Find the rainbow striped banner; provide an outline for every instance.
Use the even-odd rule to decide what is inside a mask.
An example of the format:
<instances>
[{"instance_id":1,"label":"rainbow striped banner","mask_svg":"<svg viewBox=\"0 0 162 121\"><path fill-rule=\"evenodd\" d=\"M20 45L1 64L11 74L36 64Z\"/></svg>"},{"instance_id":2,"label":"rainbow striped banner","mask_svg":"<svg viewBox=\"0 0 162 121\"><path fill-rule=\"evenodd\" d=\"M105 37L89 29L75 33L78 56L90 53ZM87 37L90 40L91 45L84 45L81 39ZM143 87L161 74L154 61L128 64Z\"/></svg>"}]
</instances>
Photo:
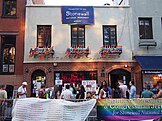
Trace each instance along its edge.
<instances>
[{"instance_id":1,"label":"rainbow striped banner","mask_svg":"<svg viewBox=\"0 0 162 121\"><path fill-rule=\"evenodd\" d=\"M161 99L143 98L138 98L134 99L102 99L98 100L97 105L97 117L101 120L107 120L105 121L114 120L118 121L121 120L150 120L160 118L161 115L162 117L162 97Z\"/></svg>"}]
</instances>

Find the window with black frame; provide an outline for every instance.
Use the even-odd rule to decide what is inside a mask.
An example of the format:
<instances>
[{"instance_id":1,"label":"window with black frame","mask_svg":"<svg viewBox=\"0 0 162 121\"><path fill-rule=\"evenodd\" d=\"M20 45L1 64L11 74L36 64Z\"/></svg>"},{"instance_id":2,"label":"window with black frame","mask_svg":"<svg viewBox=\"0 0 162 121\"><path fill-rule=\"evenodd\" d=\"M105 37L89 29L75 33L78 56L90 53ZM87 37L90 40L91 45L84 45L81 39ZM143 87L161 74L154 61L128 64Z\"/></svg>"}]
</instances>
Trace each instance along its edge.
<instances>
[{"instance_id":1,"label":"window with black frame","mask_svg":"<svg viewBox=\"0 0 162 121\"><path fill-rule=\"evenodd\" d=\"M79 25L72 25L71 28L71 46L74 47L80 47L85 48L85 26Z\"/></svg>"},{"instance_id":2,"label":"window with black frame","mask_svg":"<svg viewBox=\"0 0 162 121\"><path fill-rule=\"evenodd\" d=\"M51 25L38 25L37 28L37 47L42 48L50 48L51 46Z\"/></svg>"},{"instance_id":3,"label":"window with black frame","mask_svg":"<svg viewBox=\"0 0 162 121\"><path fill-rule=\"evenodd\" d=\"M2 56L1 61L1 67L2 65L1 70L1 72L4 73L8 74L16 72L15 71L15 50L16 44L15 46L16 42L16 36L2 36L1 39L1 56L2 54L1 58Z\"/></svg>"},{"instance_id":4,"label":"window with black frame","mask_svg":"<svg viewBox=\"0 0 162 121\"><path fill-rule=\"evenodd\" d=\"M152 26L152 18L139 18L139 38L142 39L153 39Z\"/></svg>"},{"instance_id":5,"label":"window with black frame","mask_svg":"<svg viewBox=\"0 0 162 121\"><path fill-rule=\"evenodd\" d=\"M8 17L12 16L16 16L17 10L17 5L16 7L17 0L3 0L3 16L10 16Z\"/></svg>"},{"instance_id":6,"label":"window with black frame","mask_svg":"<svg viewBox=\"0 0 162 121\"><path fill-rule=\"evenodd\" d=\"M117 39L116 35L117 37L116 32L116 25L103 25L103 45L105 46L112 47L116 47L117 45Z\"/></svg>"}]
</instances>

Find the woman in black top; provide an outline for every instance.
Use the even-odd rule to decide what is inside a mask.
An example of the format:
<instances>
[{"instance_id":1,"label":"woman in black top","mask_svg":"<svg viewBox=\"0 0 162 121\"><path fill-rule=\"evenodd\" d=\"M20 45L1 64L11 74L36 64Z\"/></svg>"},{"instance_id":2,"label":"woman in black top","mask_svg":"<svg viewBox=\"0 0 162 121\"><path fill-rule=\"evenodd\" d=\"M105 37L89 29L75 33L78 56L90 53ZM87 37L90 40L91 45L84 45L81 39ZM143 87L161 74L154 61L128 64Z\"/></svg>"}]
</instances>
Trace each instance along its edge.
<instances>
[{"instance_id":1,"label":"woman in black top","mask_svg":"<svg viewBox=\"0 0 162 121\"><path fill-rule=\"evenodd\" d=\"M78 92L76 96L76 99L85 99L86 96L85 93L86 92L84 87L85 86L81 85L80 84Z\"/></svg>"}]
</instances>

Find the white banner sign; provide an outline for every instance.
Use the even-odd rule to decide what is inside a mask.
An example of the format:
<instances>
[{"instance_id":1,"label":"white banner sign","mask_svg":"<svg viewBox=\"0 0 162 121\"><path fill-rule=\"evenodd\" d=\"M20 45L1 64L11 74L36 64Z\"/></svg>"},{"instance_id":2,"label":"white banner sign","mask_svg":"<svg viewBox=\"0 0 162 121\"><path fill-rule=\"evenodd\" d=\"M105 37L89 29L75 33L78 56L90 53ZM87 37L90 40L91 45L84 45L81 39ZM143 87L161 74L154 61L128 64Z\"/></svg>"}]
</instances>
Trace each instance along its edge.
<instances>
[{"instance_id":1,"label":"white banner sign","mask_svg":"<svg viewBox=\"0 0 162 121\"><path fill-rule=\"evenodd\" d=\"M96 92L96 80L82 80L82 84L84 87L87 93L88 92Z\"/></svg>"},{"instance_id":2,"label":"white banner sign","mask_svg":"<svg viewBox=\"0 0 162 121\"><path fill-rule=\"evenodd\" d=\"M48 99L30 98L27 98L23 99L16 99L13 108L12 116L12 121L84 121L88 116L90 112L93 108L96 103L96 99L92 99L88 101L80 102L73 102L60 99Z\"/></svg>"}]
</instances>

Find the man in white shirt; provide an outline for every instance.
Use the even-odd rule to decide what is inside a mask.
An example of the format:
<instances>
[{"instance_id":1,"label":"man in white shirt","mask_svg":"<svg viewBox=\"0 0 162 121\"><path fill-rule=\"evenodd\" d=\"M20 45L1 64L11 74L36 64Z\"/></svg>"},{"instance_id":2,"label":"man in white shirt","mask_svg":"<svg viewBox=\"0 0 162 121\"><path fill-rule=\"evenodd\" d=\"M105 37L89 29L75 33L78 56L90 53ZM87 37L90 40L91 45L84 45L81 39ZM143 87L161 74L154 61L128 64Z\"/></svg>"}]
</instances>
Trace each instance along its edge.
<instances>
[{"instance_id":1,"label":"man in white shirt","mask_svg":"<svg viewBox=\"0 0 162 121\"><path fill-rule=\"evenodd\" d=\"M66 100L74 98L73 97L73 95L70 89L70 86L68 85L66 85L66 89L61 93L61 97L59 98L63 99L67 99Z\"/></svg>"},{"instance_id":2,"label":"man in white shirt","mask_svg":"<svg viewBox=\"0 0 162 121\"><path fill-rule=\"evenodd\" d=\"M26 88L27 86L27 82L23 82L22 84L18 89L18 94L20 99L25 98L26 98L27 92Z\"/></svg>"},{"instance_id":3,"label":"man in white shirt","mask_svg":"<svg viewBox=\"0 0 162 121\"><path fill-rule=\"evenodd\" d=\"M7 93L5 89L5 85L0 85L0 99L7 99Z\"/></svg>"},{"instance_id":4,"label":"man in white shirt","mask_svg":"<svg viewBox=\"0 0 162 121\"><path fill-rule=\"evenodd\" d=\"M122 80L118 80L119 86L119 87L121 90L121 94L122 98L127 98L126 93L128 90L127 85L123 84L123 81Z\"/></svg>"}]
</instances>

